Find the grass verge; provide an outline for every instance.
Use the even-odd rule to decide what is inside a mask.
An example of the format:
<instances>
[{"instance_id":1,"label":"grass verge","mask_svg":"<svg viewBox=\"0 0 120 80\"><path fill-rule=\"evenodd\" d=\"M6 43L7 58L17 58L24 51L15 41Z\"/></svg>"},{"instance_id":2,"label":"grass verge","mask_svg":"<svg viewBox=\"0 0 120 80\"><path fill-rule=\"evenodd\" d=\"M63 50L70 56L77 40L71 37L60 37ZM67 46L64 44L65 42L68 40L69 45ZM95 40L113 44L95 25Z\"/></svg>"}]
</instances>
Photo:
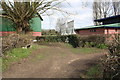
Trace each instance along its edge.
<instances>
[{"instance_id":1,"label":"grass verge","mask_svg":"<svg viewBox=\"0 0 120 80\"><path fill-rule=\"evenodd\" d=\"M74 53L78 53L76 54L82 53L83 54L87 54L100 53L104 51L103 49L93 48L71 48L71 51Z\"/></svg>"},{"instance_id":2,"label":"grass verge","mask_svg":"<svg viewBox=\"0 0 120 80\"><path fill-rule=\"evenodd\" d=\"M2 57L0 57L0 77L2 73Z\"/></svg>"},{"instance_id":3,"label":"grass verge","mask_svg":"<svg viewBox=\"0 0 120 80\"><path fill-rule=\"evenodd\" d=\"M19 48L15 48L7 52L6 54L2 59L2 71L4 71L9 67L11 63L19 61L21 59L25 58L29 56L33 50L40 48L41 47L37 45L33 45L32 47L27 49Z\"/></svg>"},{"instance_id":4,"label":"grass verge","mask_svg":"<svg viewBox=\"0 0 120 80\"><path fill-rule=\"evenodd\" d=\"M100 69L100 65L96 65L94 66L87 70L89 71L86 72L86 76L89 78L100 78L102 73L102 70Z\"/></svg>"}]
</instances>

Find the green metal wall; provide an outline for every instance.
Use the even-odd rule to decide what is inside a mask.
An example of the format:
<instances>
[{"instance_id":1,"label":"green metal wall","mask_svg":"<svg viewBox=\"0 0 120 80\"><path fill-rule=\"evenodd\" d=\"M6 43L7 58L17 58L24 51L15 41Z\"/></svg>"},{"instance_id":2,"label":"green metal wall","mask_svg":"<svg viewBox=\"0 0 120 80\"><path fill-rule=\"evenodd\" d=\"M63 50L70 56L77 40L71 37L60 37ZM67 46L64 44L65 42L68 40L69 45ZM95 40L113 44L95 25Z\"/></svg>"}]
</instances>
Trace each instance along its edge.
<instances>
[{"instance_id":1,"label":"green metal wall","mask_svg":"<svg viewBox=\"0 0 120 80\"><path fill-rule=\"evenodd\" d=\"M0 31L2 32L6 32L15 31L15 29L13 27L15 26L11 20L5 18L1 18L0 16ZM35 17L36 18L32 18L30 21L30 25L31 29L35 32L41 32L41 19L39 17Z\"/></svg>"},{"instance_id":2,"label":"green metal wall","mask_svg":"<svg viewBox=\"0 0 120 80\"><path fill-rule=\"evenodd\" d=\"M5 31L3 32L11 31L15 31L15 29L13 27L15 26L11 20L4 18L0 17L0 31Z\"/></svg>"},{"instance_id":3,"label":"green metal wall","mask_svg":"<svg viewBox=\"0 0 120 80\"><path fill-rule=\"evenodd\" d=\"M41 32L41 19L39 17L35 17L30 20L30 25L31 29L35 32Z\"/></svg>"}]
</instances>

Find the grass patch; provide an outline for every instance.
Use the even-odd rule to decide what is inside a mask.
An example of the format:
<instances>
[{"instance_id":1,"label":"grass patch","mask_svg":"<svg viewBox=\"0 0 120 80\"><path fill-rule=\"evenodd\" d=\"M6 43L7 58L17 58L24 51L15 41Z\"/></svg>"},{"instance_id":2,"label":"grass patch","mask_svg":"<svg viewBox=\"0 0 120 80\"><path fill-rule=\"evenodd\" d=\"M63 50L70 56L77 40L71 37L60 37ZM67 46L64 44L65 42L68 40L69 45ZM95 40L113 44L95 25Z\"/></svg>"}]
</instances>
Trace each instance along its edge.
<instances>
[{"instance_id":1,"label":"grass patch","mask_svg":"<svg viewBox=\"0 0 120 80\"><path fill-rule=\"evenodd\" d=\"M34 45L30 48L29 49L17 48L11 50L6 53L5 57L2 58L2 70L4 71L8 68L11 63L19 61L21 59L28 57L32 51L41 47L42 46Z\"/></svg>"},{"instance_id":2,"label":"grass patch","mask_svg":"<svg viewBox=\"0 0 120 80\"><path fill-rule=\"evenodd\" d=\"M102 71L100 68L100 65L96 65L92 67L87 71L86 76L89 78L100 78Z\"/></svg>"},{"instance_id":3,"label":"grass patch","mask_svg":"<svg viewBox=\"0 0 120 80\"><path fill-rule=\"evenodd\" d=\"M2 57L0 57L0 75L2 71Z\"/></svg>"},{"instance_id":4,"label":"grass patch","mask_svg":"<svg viewBox=\"0 0 120 80\"><path fill-rule=\"evenodd\" d=\"M93 48L71 48L71 51L74 53L80 54L78 53L86 54L99 53L103 52L103 49Z\"/></svg>"}]
</instances>

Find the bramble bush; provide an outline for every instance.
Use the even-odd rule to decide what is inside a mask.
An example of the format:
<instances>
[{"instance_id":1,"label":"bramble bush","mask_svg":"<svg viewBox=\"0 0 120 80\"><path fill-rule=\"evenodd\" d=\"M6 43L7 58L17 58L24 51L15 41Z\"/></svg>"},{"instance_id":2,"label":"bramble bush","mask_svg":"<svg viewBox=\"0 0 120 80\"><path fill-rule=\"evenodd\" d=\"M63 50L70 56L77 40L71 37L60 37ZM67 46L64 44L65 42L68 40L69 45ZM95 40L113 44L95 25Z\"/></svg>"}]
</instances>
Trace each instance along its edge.
<instances>
[{"instance_id":1,"label":"bramble bush","mask_svg":"<svg viewBox=\"0 0 120 80\"><path fill-rule=\"evenodd\" d=\"M115 78L120 78L120 35L115 35L113 38L112 42L108 45L108 49L109 53L107 54L105 60L104 58L102 62L103 64L102 63L103 67L103 78L110 78L112 80Z\"/></svg>"},{"instance_id":2,"label":"bramble bush","mask_svg":"<svg viewBox=\"0 0 120 80\"><path fill-rule=\"evenodd\" d=\"M27 45L32 43L32 39L30 35L23 35L15 34L11 34L11 35L4 37L0 40L2 40L2 54L3 54L7 53L5 52L8 51L14 48L18 48L23 47Z\"/></svg>"}]
</instances>

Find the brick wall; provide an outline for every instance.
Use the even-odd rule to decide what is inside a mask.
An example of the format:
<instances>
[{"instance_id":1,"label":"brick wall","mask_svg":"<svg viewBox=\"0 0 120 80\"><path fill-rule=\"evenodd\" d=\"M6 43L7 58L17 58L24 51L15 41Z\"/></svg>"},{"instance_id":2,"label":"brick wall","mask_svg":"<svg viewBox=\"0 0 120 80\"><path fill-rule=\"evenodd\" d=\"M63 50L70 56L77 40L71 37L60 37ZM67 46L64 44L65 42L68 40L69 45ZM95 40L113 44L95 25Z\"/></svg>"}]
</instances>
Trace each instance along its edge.
<instances>
[{"instance_id":1,"label":"brick wall","mask_svg":"<svg viewBox=\"0 0 120 80\"><path fill-rule=\"evenodd\" d=\"M105 34L120 34L120 29L105 29Z\"/></svg>"},{"instance_id":2,"label":"brick wall","mask_svg":"<svg viewBox=\"0 0 120 80\"><path fill-rule=\"evenodd\" d=\"M15 34L17 32L13 31L9 32L11 31L8 32L2 32L4 31L0 32L0 36L7 36L11 34ZM42 32L29 32L33 35L31 36L42 36L41 33Z\"/></svg>"},{"instance_id":3,"label":"brick wall","mask_svg":"<svg viewBox=\"0 0 120 80\"><path fill-rule=\"evenodd\" d=\"M33 36L41 36L41 32L32 32L33 34Z\"/></svg>"},{"instance_id":4,"label":"brick wall","mask_svg":"<svg viewBox=\"0 0 120 80\"><path fill-rule=\"evenodd\" d=\"M92 29L80 30L76 32L77 34L84 35L89 35L100 34L104 34L104 30L106 29L102 29L98 28L96 29Z\"/></svg>"},{"instance_id":5,"label":"brick wall","mask_svg":"<svg viewBox=\"0 0 120 80\"><path fill-rule=\"evenodd\" d=\"M8 35L16 33L15 31L10 31L4 32L6 31L2 32L4 31L0 32L0 36L8 36Z\"/></svg>"},{"instance_id":6,"label":"brick wall","mask_svg":"<svg viewBox=\"0 0 120 80\"><path fill-rule=\"evenodd\" d=\"M77 34L84 35L90 35L103 34L120 34L120 29L104 29L98 28L96 29L92 29L80 30L76 31Z\"/></svg>"}]
</instances>

